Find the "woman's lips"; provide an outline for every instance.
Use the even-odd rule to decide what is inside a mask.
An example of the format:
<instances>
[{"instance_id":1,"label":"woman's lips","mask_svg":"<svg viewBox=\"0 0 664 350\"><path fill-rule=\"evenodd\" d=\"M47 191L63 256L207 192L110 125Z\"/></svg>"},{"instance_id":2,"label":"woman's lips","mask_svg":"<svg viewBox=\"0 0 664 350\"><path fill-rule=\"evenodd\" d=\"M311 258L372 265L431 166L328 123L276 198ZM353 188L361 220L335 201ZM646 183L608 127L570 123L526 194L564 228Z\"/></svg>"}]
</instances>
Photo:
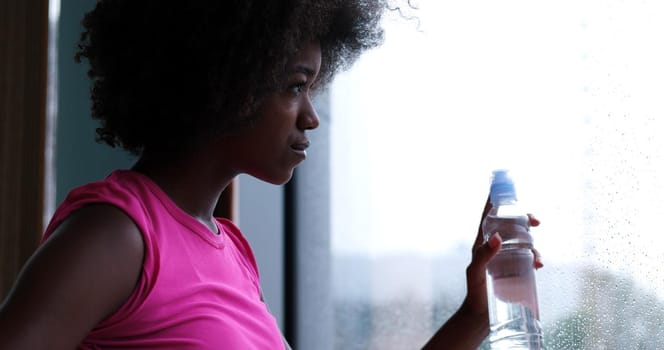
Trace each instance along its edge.
<instances>
[{"instance_id":1,"label":"woman's lips","mask_svg":"<svg viewBox=\"0 0 664 350\"><path fill-rule=\"evenodd\" d=\"M298 142L291 145L291 147L293 150L300 151L304 151L309 147L310 143L309 141L305 141L301 142Z\"/></svg>"},{"instance_id":2,"label":"woman's lips","mask_svg":"<svg viewBox=\"0 0 664 350\"><path fill-rule=\"evenodd\" d=\"M306 150L309 146L310 143L307 139L307 141L297 142L291 145L291 149L293 153L294 153L302 160L306 158L307 157Z\"/></svg>"}]
</instances>

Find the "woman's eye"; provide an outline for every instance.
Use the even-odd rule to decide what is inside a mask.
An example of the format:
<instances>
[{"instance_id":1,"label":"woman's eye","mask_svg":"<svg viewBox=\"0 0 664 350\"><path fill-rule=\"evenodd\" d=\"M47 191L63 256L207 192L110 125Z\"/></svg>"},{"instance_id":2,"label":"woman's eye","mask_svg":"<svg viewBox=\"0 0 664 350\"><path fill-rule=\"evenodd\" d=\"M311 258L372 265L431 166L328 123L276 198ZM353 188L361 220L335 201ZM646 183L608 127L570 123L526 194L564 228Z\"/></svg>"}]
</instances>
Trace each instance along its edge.
<instances>
[{"instance_id":1,"label":"woman's eye","mask_svg":"<svg viewBox=\"0 0 664 350\"><path fill-rule=\"evenodd\" d=\"M289 86L289 90L294 93L299 95L299 94L303 92L305 88L305 83L303 82L295 84Z\"/></svg>"}]
</instances>

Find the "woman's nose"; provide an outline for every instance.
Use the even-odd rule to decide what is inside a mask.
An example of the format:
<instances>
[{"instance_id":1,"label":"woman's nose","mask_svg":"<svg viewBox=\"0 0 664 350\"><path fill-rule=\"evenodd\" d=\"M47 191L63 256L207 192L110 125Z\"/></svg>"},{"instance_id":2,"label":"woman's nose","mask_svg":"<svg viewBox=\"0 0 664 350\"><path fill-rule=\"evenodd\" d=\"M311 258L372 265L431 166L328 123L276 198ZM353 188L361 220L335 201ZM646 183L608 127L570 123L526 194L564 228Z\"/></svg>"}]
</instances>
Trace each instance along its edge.
<instances>
[{"instance_id":1,"label":"woman's nose","mask_svg":"<svg viewBox=\"0 0 664 350\"><path fill-rule=\"evenodd\" d=\"M304 130L311 130L315 129L320 125L320 121L319 117L311 100L308 97L306 104L300 114L298 118L298 128Z\"/></svg>"}]
</instances>

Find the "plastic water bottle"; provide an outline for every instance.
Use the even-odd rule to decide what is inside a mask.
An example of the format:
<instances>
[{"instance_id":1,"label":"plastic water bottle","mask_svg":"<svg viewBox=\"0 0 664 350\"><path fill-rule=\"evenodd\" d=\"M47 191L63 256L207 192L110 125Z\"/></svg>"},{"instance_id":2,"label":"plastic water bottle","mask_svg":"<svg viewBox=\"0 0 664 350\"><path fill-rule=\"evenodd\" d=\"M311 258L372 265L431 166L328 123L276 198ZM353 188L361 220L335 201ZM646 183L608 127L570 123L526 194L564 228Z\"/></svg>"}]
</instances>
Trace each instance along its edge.
<instances>
[{"instance_id":1,"label":"plastic water bottle","mask_svg":"<svg viewBox=\"0 0 664 350\"><path fill-rule=\"evenodd\" d=\"M482 223L483 234L485 242L495 233L499 233L503 242L500 250L487 266L487 286L490 326L489 342L491 349L543 349L542 333L540 323L536 287L532 238L529 231L529 217L518 208L513 181L506 170L496 170L493 174L493 178L490 191L490 200L492 207Z\"/></svg>"}]
</instances>

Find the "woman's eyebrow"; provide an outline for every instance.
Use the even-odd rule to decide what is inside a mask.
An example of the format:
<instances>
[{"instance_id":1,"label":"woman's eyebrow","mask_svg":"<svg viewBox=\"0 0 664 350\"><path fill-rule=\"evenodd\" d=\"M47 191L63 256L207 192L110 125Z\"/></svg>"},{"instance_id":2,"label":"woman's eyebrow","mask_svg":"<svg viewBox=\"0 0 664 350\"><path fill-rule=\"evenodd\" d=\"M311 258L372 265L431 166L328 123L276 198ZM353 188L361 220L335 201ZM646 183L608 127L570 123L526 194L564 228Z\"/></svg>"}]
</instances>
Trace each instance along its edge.
<instances>
[{"instance_id":1,"label":"woman's eyebrow","mask_svg":"<svg viewBox=\"0 0 664 350\"><path fill-rule=\"evenodd\" d=\"M315 73L314 69L310 68L309 66L303 65L296 65L289 70L292 73L302 73L310 77L314 76L316 74Z\"/></svg>"}]
</instances>

